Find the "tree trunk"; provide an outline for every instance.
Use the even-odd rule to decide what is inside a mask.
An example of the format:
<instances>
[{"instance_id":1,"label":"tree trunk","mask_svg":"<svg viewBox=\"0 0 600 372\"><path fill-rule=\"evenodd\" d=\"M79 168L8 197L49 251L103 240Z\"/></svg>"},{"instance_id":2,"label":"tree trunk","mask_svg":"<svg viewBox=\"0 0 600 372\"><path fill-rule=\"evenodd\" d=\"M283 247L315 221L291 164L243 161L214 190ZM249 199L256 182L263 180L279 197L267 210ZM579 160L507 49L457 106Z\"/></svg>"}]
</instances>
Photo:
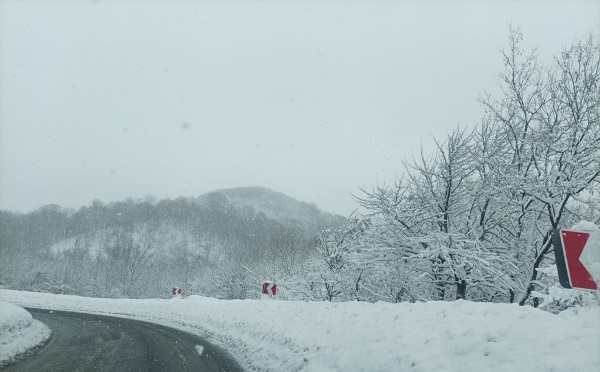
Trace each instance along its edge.
<instances>
[{"instance_id":1,"label":"tree trunk","mask_svg":"<svg viewBox=\"0 0 600 372\"><path fill-rule=\"evenodd\" d=\"M465 280L459 280L455 276L456 282L456 300L462 299L466 299L467 283Z\"/></svg>"}]
</instances>

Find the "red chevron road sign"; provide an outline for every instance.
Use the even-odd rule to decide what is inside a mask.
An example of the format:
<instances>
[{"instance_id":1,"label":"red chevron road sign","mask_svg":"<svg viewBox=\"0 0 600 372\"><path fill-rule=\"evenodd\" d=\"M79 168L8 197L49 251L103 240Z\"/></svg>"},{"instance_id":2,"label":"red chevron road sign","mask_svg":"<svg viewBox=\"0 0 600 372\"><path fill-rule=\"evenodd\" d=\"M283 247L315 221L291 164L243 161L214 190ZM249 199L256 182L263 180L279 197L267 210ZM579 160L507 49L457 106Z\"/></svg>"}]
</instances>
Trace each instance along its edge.
<instances>
[{"instance_id":1,"label":"red chevron road sign","mask_svg":"<svg viewBox=\"0 0 600 372\"><path fill-rule=\"evenodd\" d=\"M276 296L276 293L277 287L276 283L270 282L264 282L262 292L263 294L271 296Z\"/></svg>"},{"instance_id":2,"label":"red chevron road sign","mask_svg":"<svg viewBox=\"0 0 600 372\"><path fill-rule=\"evenodd\" d=\"M596 265L600 265L600 247L599 240L590 238L592 235L596 239L596 235L600 233L569 230L552 230L552 241L554 249L560 284L566 288L589 290L597 290L600 282L600 277L592 277L598 274Z\"/></svg>"}]
</instances>

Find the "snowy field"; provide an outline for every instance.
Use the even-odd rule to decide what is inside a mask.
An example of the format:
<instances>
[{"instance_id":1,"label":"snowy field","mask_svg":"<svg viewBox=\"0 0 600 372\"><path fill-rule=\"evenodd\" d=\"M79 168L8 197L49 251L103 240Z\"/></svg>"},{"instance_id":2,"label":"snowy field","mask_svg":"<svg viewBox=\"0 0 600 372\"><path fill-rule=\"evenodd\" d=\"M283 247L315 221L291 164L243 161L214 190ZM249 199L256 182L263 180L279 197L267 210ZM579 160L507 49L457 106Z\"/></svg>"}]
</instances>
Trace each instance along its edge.
<instances>
[{"instance_id":1,"label":"snowy field","mask_svg":"<svg viewBox=\"0 0 600 372\"><path fill-rule=\"evenodd\" d=\"M40 322L32 318L31 314L24 309L8 302L0 301L0 368L13 361L14 358L43 343L50 337L51 332L49 328Z\"/></svg>"},{"instance_id":2,"label":"snowy field","mask_svg":"<svg viewBox=\"0 0 600 372\"><path fill-rule=\"evenodd\" d=\"M249 300L227 301L195 296L182 299L158 300L101 299L5 290L0 290L0 299L29 307L88 312L145 320L174 327L199 335L229 351L249 371L437 371L600 371L600 307L572 309L556 315L529 307L505 304L476 303L465 301L391 304L271 301Z\"/></svg>"}]
</instances>

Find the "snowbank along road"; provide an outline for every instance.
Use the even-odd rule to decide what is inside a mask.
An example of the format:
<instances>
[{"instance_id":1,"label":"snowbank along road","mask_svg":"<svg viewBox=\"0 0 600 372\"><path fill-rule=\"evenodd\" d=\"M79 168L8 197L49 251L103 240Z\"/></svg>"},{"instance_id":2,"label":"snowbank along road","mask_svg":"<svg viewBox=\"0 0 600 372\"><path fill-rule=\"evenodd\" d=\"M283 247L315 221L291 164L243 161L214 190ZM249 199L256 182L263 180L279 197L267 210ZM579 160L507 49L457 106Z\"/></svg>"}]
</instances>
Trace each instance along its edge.
<instances>
[{"instance_id":1,"label":"snowbank along road","mask_svg":"<svg viewBox=\"0 0 600 372\"><path fill-rule=\"evenodd\" d=\"M52 330L52 336L45 347L35 354L8 367L5 371L195 371L241 371L237 363L222 350L208 343L197 336L171 328L145 322L127 319L80 313L34 309L27 309L35 318L48 325Z\"/></svg>"}]
</instances>

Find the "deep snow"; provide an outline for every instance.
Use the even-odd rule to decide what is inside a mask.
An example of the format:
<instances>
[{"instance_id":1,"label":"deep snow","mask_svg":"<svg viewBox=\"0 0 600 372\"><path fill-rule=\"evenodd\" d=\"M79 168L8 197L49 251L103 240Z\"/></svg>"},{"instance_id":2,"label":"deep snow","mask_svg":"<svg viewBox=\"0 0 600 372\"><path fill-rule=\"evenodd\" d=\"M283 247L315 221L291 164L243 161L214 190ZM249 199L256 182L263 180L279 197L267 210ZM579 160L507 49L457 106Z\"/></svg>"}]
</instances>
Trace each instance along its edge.
<instances>
[{"instance_id":1,"label":"deep snow","mask_svg":"<svg viewBox=\"0 0 600 372\"><path fill-rule=\"evenodd\" d=\"M50 337L51 333L50 329L42 323L32 318L31 314L24 309L8 302L0 301L0 367L10 363L19 356L43 343Z\"/></svg>"},{"instance_id":2,"label":"deep snow","mask_svg":"<svg viewBox=\"0 0 600 372\"><path fill-rule=\"evenodd\" d=\"M29 307L90 312L145 320L174 327L199 335L229 351L246 369L260 371L437 371L597 371L600 367L600 307L572 309L557 315L533 308L507 304L475 303L467 301L389 304L353 302L346 303L243 300L226 301L196 296L181 299L159 300L104 299L4 290L0 290L0 299Z\"/></svg>"}]
</instances>

